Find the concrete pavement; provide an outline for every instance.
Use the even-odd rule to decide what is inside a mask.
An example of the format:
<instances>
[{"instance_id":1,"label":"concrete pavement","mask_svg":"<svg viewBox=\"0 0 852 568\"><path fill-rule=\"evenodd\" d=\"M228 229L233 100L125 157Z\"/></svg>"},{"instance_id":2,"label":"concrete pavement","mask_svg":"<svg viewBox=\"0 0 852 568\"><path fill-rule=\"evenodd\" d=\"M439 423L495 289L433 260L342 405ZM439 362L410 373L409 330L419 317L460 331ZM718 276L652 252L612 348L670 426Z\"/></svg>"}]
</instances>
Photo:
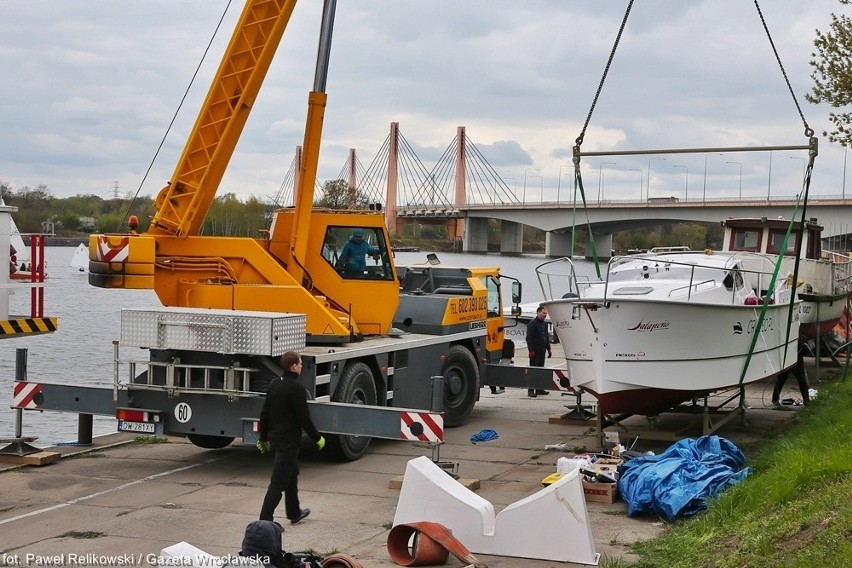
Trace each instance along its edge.
<instances>
[{"instance_id":1,"label":"concrete pavement","mask_svg":"<svg viewBox=\"0 0 852 568\"><path fill-rule=\"evenodd\" d=\"M271 468L271 458L247 446L232 446L223 450L202 450L177 437L164 444L137 444L130 435L118 434L97 439L94 447L80 454L79 448L57 448L66 455L59 463L43 467L0 467L0 565L28 565L63 554L66 566L70 555L112 555L130 565L150 565L161 549L183 540L215 556L238 553L246 525L257 518ZM524 389L509 389L503 394L491 395L486 387L467 425L447 431L439 458L459 463L459 476L481 480L477 494L493 502L496 511L539 490L541 479L554 472L557 459L569 452L599 450L593 426L548 424L548 417L563 414L573 397L543 396L528 399ZM313 550L323 555L344 551L367 567L395 567L385 548L399 493L388 482L403 473L408 460L421 455L432 456L431 450L407 443L374 440L366 457L351 463L328 463L320 454L304 455L301 462L300 493L303 506L311 507L312 515L298 526L285 525L284 544L285 550ZM597 551L604 557L631 559L630 544L659 535L666 525L655 518L627 518L624 502L587 504ZM772 382L748 386L746 424L734 419L718 433L736 443L749 457L772 432L772 427L796 413L769 409ZM491 567L535 568L570 564L500 557L480 556ZM681 429L685 417L667 414L656 421L657 428ZM499 439L472 445L470 436L486 427L498 431ZM645 440L641 433L634 449L660 451L670 443ZM697 436L702 433L695 417L686 417L694 425L683 434ZM545 451L545 445L564 444L568 451ZM647 427L647 421L637 417L629 421L638 428ZM784 396L795 396L790 380ZM463 565L451 556L448 565ZM837 372L823 369L823 378Z\"/></svg>"}]
</instances>

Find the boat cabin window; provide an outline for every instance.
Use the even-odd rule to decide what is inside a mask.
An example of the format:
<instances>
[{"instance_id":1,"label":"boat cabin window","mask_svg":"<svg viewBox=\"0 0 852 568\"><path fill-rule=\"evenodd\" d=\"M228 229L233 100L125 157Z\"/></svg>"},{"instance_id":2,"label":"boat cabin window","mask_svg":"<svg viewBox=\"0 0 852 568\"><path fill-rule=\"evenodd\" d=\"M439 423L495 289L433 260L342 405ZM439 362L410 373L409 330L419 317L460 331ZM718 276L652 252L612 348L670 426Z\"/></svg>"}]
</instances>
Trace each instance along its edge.
<instances>
[{"instance_id":1,"label":"boat cabin window","mask_svg":"<svg viewBox=\"0 0 852 568\"><path fill-rule=\"evenodd\" d=\"M786 234L786 230L769 230L769 240L766 252L772 254L780 254L784 239ZM791 233L787 243L787 246L784 252L785 255L795 255L797 248L797 240L799 235L795 233Z\"/></svg>"},{"instance_id":2,"label":"boat cabin window","mask_svg":"<svg viewBox=\"0 0 852 568\"><path fill-rule=\"evenodd\" d=\"M761 246L761 231L757 230L743 229L736 229L732 231L731 240L729 244L729 250L736 251L743 251L760 252Z\"/></svg>"},{"instance_id":3,"label":"boat cabin window","mask_svg":"<svg viewBox=\"0 0 852 568\"><path fill-rule=\"evenodd\" d=\"M744 286L744 280L741 272L739 269L735 269L728 272L723 280L723 283L726 289L733 291L734 290L741 290Z\"/></svg>"}]
</instances>

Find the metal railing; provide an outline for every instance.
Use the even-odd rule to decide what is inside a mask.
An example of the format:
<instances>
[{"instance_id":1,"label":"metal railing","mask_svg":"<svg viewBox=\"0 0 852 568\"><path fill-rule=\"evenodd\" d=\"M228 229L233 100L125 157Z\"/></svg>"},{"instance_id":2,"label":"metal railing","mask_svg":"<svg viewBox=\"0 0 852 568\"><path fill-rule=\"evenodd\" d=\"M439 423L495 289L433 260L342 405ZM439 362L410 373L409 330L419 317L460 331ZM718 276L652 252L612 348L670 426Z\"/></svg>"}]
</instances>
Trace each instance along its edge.
<instances>
[{"instance_id":1,"label":"metal railing","mask_svg":"<svg viewBox=\"0 0 852 568\"><path fill-rule=\"evenodd\" d=\"M691 301L693 294L701 289L718 285L719 280L712 278L702 278L696 283L696 269L713 270L725 273L725 279L731 277L731 285L724 284L731 293L731 305L741 303L737 293L746 290L753 290L758 297L771 296L788 288L784 281L776 281L774 290L771 294L766 291L773 274L775 266L773 259L765 255L747 252L735 254L729 257L724 266L681 262L672 259L670 254L664 258L659 255L634 255L613 257L608 263L605 277L599 280L583 280L577 275L572 259L565 257L543 263L535 269L544 296L548 301L573 296L582 297L582 292L594 284L602 284L604 289L602 298L596 298L593 302L605 305L611 300L610 293L611 284L616 281L624 282L613 278L613 270L629 262L645 261L660 264L669 271L672 267L682 267L688 271L688 276L684 273L684 280L688 280L687 284L670 290L667 295L671 298L680 291L687 290L685 301ZM703 251L676 253L681 254L704 255ZM559 282L568 282L560 286Z\"/></svg>"}]
</instances>

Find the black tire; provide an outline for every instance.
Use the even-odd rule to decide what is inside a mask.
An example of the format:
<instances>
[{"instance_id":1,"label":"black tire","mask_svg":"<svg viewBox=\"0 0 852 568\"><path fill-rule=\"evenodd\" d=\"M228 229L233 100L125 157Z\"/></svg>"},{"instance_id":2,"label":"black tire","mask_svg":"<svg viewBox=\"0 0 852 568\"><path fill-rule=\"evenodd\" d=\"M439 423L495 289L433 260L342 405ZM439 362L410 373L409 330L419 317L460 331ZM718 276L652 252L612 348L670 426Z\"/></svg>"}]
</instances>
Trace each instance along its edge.
<instances>
[{"instance_id":1,"label":"black tire","mask_svg":"<svg viewBox=\"0 0 852 568\"><path fill-rule=\"evenodd\" d=\"M227 447L234 441L234 437L219 436L195 434L187 434L187 439L196 446L207 449L221 449Z\"/></svg>"},{"instance_id":2,"label":"black tire","mask_svg":"<svg viewBox=\"0 0 852 568\"><path fill-rule=\"evenodd\" d=\"M450 347L447 357L442 368L441 374L444 378L444 395L443 399L445 416L444 423L446 427L454 427L461 426L470 414L474 406L479 388L479 367L472 353L466 348L460 345L455 345Z\"/></svg>"},{"instance_id":3,"label":"black tire","mask_svg":"<svg viewBox=\"0 0 852 568\"><path fill-rule=\"evenodd\" d=\"M334 402L367 405L373 406L377 404L377 395L373 375L368 365L362 362L357 361L348 364L334 393L330 399ZM365 454L371 438L367 436L358 436L333 434L326 436L327 442L325 453L332 459L340 461L354 461L359 459Z\"/></svg>"}]
</instances>

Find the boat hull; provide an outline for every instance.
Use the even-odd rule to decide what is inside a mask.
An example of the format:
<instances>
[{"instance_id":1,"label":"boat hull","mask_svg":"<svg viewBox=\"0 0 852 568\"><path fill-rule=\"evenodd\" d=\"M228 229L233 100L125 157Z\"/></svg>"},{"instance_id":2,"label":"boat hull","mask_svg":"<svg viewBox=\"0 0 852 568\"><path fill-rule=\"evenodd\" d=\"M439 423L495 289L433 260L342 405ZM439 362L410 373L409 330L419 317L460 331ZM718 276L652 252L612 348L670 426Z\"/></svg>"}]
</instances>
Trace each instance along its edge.
<instances>
[{"instance_id":1,"label":"boat hull","mask_svg":"<svg viewBox=\"0 0 852 568\"><path fill-rule=\"evenodd\" d=\"M798 309L792 310L793 320L788 328L789 305L768 305L759 332L757 327L761 306L703 304L695 302L621 300L599 303L571 298L544 302L564 350L571 384L594 394L603 414L635 414L654 415L680 403L713 391L745 384L776 375L795 364L798 338ZM749 351L756 334L757 338L750 358Z\"/></svg>"}]
</instances>

